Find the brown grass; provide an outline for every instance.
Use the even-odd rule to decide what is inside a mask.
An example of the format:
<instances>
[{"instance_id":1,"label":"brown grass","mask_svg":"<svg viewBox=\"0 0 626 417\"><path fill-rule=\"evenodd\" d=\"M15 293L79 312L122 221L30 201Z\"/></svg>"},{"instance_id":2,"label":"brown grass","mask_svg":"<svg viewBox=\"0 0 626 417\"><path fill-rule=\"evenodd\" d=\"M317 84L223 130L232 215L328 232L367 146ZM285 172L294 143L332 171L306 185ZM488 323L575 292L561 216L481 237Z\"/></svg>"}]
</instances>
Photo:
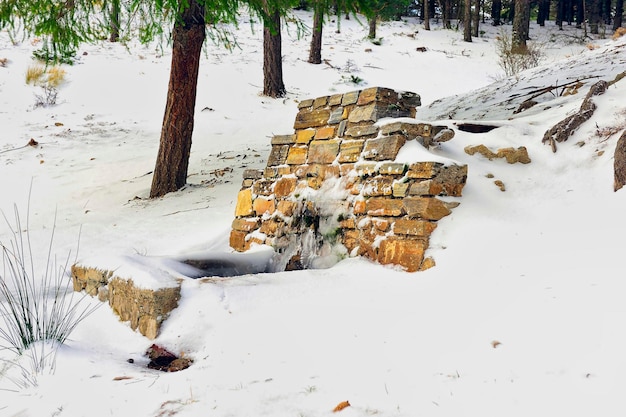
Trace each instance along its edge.
<instances>
[{"instance_id":1,"label":"brown grass","mask_svg":"<svg viewBox=\"0 0 626 417\"><path fill-rule=\"evenodd\" d=\"M56 66L52 66L54 67L49 68L47 72L47 82L48 86L53 87L57 87L64 82L65 78L66 72L63 68Z\"/></svg>"},{"instance_id":2,"label":"brown grass","mask_svg":"<svg viewBox=\"0 0 626 417\"><path fill-rule=\"evenodd\" d=\"M26 77L25 79L27 84L35 85L40 83L45 72L45 67L40 64L35 64L28 67L26 73Z\"/></svg>"},{"instance_id":3,"label":"brown grass","mask_svg":"<svg viewBox=\"0 0 626 417\"><path fill-rule=\"evenodd\" d=\"M624 35L626 35L626 28L624 27L619 27L614 33L612 37L613 40L617 40L620 37Z\"/></svg>"}]
</instances>

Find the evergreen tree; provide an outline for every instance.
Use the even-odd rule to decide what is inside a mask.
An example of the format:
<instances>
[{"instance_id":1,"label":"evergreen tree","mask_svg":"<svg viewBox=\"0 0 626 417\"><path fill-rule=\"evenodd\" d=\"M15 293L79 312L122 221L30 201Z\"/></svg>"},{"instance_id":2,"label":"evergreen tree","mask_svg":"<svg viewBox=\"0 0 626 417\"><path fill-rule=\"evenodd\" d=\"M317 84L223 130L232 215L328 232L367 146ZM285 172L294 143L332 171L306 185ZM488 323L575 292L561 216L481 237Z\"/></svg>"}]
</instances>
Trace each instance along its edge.
<instances>
[{"instance_id":1,"label":"evergreen tree","mask_svg":"<svg viewBox=\"0 0 626 417\"><path fill-rule=\"evenodd\" d=\"M159 149L150 192L150 197L159 197L183 187L186 182L194 122L195 102L200 58L208 23L210 30L218 30L212 25L221 22L236 23L237 13L241 7L248 7L253 12L263 15L264 5L270 5L274 10L285 11L290 5L289 0L190 0L128 0L124 8L129 20L126 24L130 27L130 18L136 18L137 34L140 41L149 42L162 35L164 26L172 25L172 59L165 110L161 133ZM38 55L44 59L57 60L72 59L80 43L101 40L111 34L112 20L103 18L110 11L104 10L108 3L89 0L1 0L0 5L0 30L6 27L23 28L30 34L38 36L44 40L42 49Z\"/></svg>"},{"instance_id":2,"label":"evergreen tree","mask_svg":"<svg viewBox=\"0 0 626 417\"><path fill-rule=\"evenodd\" d=\"M463 18L464 32L464 42L472 42L471 23L472 19L471 8L471 0L464 0L464 13Z\"/></svg>"},{"instance_id":3,"label":"evergreen tree","mask_svg":"<svg viewBox=\"0 0 626 417\"><path fill-rule=\"evenodd\" d=\"M615 16L613 22L613 31L615 31L620 27L622 26L623 16L622 18L623 14L624 8L623 9L624 0L617 0L616 3L615 12Z\"/></svg>"},{"instance_id":4,"label":"evergreen tree","mask_svg":"<svg viewBox=\"0 0 626 417\"><path fill-rule=\"evenodd\" d=\"M491 13L493 21L492 24L493 26L497 26L501 25L502 2L501 0L493 0L492 3Z\"/></svg>"},{"instance_id":5,"label":"evergreen tree","mask_svg":"<svg viewBox=\"0 0 626 417\"><path fill-rule=\"evenodd\" d=\"M511 46L512 44L512 53L519 54L524 54L528 53L528 50L526 42L528 38L528 31L530 15L530 0L515 0L515 13L513 22L512 39Z\"/></svg>"},{"instance_id":6,"label":"evergreen tree","mask_svg":"<svg viewBox=\"0 0 626 417\"><path fill-rule=\"evenodd\" d=\"M310 48L308 62L312 64L321 64L322 61L321 56L322 38L324 15L328 8L326 0L316 0L313 6L314 10L312 34L312 38Z\"/></svg>"},{"instance_id":7,"label":"evergreen tree","mask_svg":"<svg viewBox=\"0 0 626 417\"><path fill-rule=\"evenodd\" d=\"M286 94L283 78L282 63L282 47L281 24L281 14L279 8L271 8L265 0L262 18L264 24L263 35L263 70L264 80L263 95L275 98L282 97Z\"/></svg>"}]
</instances>

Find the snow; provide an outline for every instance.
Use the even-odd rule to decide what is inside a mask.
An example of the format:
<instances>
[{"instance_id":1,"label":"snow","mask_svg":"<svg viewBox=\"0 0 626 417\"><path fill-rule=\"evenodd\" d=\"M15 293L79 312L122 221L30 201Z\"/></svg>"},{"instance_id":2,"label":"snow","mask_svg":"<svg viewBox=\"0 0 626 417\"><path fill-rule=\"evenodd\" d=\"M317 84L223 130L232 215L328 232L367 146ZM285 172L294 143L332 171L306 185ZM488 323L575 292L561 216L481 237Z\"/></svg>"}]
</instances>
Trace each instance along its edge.
<instances>
[{"instance_id":1,"label":"snow","mask_svg":"<svg viewBox=\"0 0 626 417\"><path fill-rule=\"evenodd\" d=\"M53 369L37 377L37 386L20 389L7 378L0 379L0 416L272 416L327 416L340 401L350 401L341 416L586 415L621 416L626 412L623 376L626 372L626 314L620 234L626 193L613 191L613 148L624 127L626 82L618 82L595 99L597 113L554 153L540 142L546 129L578 109L591 81L574 96L541 97L541 106L510 116L518 102L502 103L515 94L591 75L610 80L624 69L624 37L615 41L596 39L587 45L571 42L577 29L531 26L531 37L545 42L545 65L514 78L505 78L497 65L495 40L500 30L484 24L485 36L464 44L461 32L444 30L436 23L429 32L413 19L380 24L381 47L365 40L367 29L354 19L342 22L340 35L331 23L325 28L322 54L329 64L306 64L309 36L297 38L295 29L283 34L284 74L288 97L276 100L260 96L262 73L261 31L244 22L235 30L240 47L231 52L208 43L202 61L188 187L159 199L147 199L165 102L170 49L105 43L81 47L77 64L68 68L56 106L33 108L37 88L23 82L36 39L12 46L6 32L0 33L0 57L10 60L0 71L0 208L11 223L14 204L28 225L35 256L44 259L54 225L54 251L61 259L78 250L79 261L103 267L117 264L148 285L163 285L162 278L186 273L170 259L232 255L227 242L243 170L264 168L273 134L291 134L299 100L377 85L420 94L423 102L416 119L450 125L479 118L501 127L480 135L455 130L456 137L429 150L437 158L469 164L469 178L458 208L440 222L428 249L438 266L414 275L362 259L345 259L328 269L182 280L182 298L154 342L195 360L188 370L167 374L147 369L144 352L153 343L120 322L108 307L102 307L80 324L57 353ZM481 143L493 149L526 146L533 163L513 165L464 153L463 147ZM268 254L259 248L248 261L261 271ZM3 366L29 363L0 350ZM10 239L8 225L0 224L0 241ZM596 136L597 129L617 127L611 136ZM349 82L351 74L365 81L359 87ZM493 184L494 179L505 182L505 193ZM40 146L21 148L33 137ZM297 12L310 25L310 13Z\"/></svg>"}]
</instances>

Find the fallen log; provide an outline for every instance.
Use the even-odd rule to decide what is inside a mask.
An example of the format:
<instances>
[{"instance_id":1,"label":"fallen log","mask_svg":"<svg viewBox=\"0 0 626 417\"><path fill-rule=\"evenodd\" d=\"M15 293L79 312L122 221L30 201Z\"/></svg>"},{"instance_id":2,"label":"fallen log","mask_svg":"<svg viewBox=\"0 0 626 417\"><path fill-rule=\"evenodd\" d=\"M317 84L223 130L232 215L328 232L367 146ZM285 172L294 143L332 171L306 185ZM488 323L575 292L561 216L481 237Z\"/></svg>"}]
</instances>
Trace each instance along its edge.
<instances>
[{"instance_id":1,"label":"fallen log","mask_svg":"<svg viewBox=\"0 0 626 417\"><path fill-rule=\"evenodd\" d=\"M592 85L589 91L585 97L578 112L560 121L545 133L541 143L548 144L552 147L553 152L556 152L556 142L562 142L567 140L583 123L591 118L597 107L591 97L603 94L610 84L605 81L601 80Z\"/></svg>"}]
</instances>

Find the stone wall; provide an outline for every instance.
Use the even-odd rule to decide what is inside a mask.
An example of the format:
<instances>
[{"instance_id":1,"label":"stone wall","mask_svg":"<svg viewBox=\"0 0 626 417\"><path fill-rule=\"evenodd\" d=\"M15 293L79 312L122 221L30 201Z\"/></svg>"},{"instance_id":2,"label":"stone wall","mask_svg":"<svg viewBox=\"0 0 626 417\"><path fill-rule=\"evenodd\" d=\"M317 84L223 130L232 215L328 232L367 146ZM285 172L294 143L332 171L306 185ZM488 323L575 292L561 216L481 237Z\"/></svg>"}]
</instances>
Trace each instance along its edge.
<instances>
[{"instance_id":1,"label":"stone wall","mask_svg":"<svg viewBox=\"0 0 626 417\"><path fill-rule=\"evenodd\" d=\"M275 269L298 269L321 266L345 256L363 256L383 264L396 264L411 272L431 267L435 263L425 256L431 234L437 226L437 221L449 214L459 203L455 201L444 201L437 196L460 197L467 177L467 166L444 161L425 151L431 145L453 138L454 132L446 127L417 122L413 118L421 100L417 94L377 87L300 101L293 134L273 136L272 147L265 170L245 170L242 187L239 192L230 237L230 246L238 251L246 251L254 244L271 245L277 253Z\"/></svg>"},{"instance_id":2,"label":"stone wall","mask_svg":"<svg viewBox=\"0 0 626 417\"><path fill-rule=\"evenodd\" d=\"M157 289L148 289L137 287L131 279L118 277L111 271L76 264L71 267L71 274L73 282L73 290L79 292L83 291L92 296L97 296L101 302L108 302L113 311L122 321L129 322L131 329L139 331L143 335L154 340L158 335L161 325L167 318L170 312L176 308L181 297L179 284Z\"/></svg>"}]
</instances>

